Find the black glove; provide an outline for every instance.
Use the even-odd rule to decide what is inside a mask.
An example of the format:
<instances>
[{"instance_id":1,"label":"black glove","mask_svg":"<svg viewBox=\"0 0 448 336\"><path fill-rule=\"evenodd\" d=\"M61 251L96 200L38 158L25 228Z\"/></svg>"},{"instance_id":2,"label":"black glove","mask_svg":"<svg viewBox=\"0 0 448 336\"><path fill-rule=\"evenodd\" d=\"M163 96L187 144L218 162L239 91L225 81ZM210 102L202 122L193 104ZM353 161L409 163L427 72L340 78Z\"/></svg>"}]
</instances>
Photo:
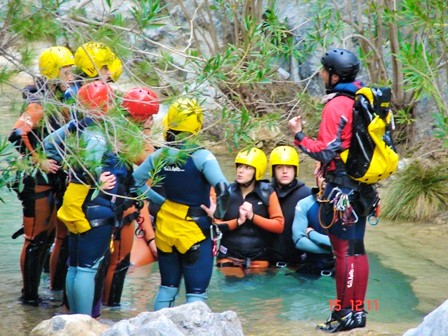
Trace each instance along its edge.
<instances>
[{"instance_id":1,"label":"black glove","mask_svg":"<svg viewBox=\"0 0 448 336\"><path fill-rule=\"evenodd\" d=\"M219 182L214 186L216 195L216 201L217 205L215 210L214 217L219 219L223 219L230 201L230 196L229 185L227 182L223 181Z\"/></svg>"}]
</instances>

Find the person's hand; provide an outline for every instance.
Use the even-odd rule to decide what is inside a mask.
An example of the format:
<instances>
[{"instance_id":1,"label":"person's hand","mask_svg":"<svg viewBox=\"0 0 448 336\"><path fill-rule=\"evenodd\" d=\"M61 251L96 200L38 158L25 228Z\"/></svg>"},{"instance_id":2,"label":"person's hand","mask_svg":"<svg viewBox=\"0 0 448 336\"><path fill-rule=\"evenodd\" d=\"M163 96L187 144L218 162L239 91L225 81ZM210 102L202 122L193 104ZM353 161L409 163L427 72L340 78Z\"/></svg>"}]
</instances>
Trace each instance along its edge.
<instances>
[{"instance_id":1,"label":"person's hand","mask_svg":"<svg viewBox=\"0 0 448 336\"><path fill-rule=\"evenodd\" d=\"M48 174L55 174L61 167L62 166L58 165L56 161L52 159L44 159L39 162L39 163L41 170Z\"/></svg>"},{"instance_id":2,"label":"person's hand","mask_svg":"<svg viewBox=\"0 0 448 336\"><path fill-rule=\"evenodd\" d=\"M297 134L297 133L302 131L302 118L301 116L297 116L288 121L288 128L293 135Z\"/></svg>"},{"instance_id":3,"label":"person's hand","mask_svg":"<svg viewBox=\"0 0 448 336\"><path fill-rule=\"evenodd\" d=\"M102 190L108 190L114 188L116 183L116 179L115 175L114 175L109 172L102 172L100 176L100 183L101 181L100 188Z\"/></svg>"},{"instance_id":4,"label":"person's hand","mask_svg":"<svg viewBox=\"0 0 448 336\"><path fill-rule=\"evenodd\" d=\"M247 219L247 212L244 208L243 210L240 206L239 211L239 217L237 219L237 225L239 226L245 223Z\"/></svg>"},{"instance_id":5,"label":"person's hand","mask_svg":"<svg viewBox=\"0 0 448 336\"><path fill-rule=\"evenodd\" d=\"M246 201L240 206L240 210L246 211L245 212L246 216L247 219L252 220L253 220L254 215L253 211L253 207L252 204Z\"/></svg>"},{"instance_id":6,"label":"person's hand","mask_svg":"<svg viewBox=\"0 0 448 336\"><path fill-rule=\"evenodd\" d=\"M214 219L214 215L216 208L216 203L212 197L210 197L210 207L208 207L202 204L200 206L207 214L210 218Z\"/></svg>"}]
</instances>

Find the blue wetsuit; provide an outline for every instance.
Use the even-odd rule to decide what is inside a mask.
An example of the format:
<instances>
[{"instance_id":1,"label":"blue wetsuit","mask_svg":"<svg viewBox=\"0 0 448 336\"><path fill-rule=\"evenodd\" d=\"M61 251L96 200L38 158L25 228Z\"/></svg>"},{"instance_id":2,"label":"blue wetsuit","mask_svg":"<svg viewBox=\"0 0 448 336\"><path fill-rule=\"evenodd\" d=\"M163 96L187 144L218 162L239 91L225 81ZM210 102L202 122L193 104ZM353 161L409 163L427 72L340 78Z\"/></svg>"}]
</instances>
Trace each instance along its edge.
<instances>
[{"instance_id":1,"label":"blue wetsuit","mask_svg":"<svg viewBox=\"0 0 448 336\"><path fill-rule=\"evenodd\" d=\"M183 276L185 281L187 303L199 300L204 301L206 297L206 291L212 274L213 264L212 241L210 234L211 220L199 205L210 206L210 195L211 185L216 187L223 183L228 189L228 183L214 155L208 150L201 148L187 149L187 155L179 159L179 149L171 147L159 149L148 157L133 173L136 185L139 194L145 194L150 201L161 205L156 218L156 243L158 250L158 260L161 277L161 286L157 295L154 306L156 310L172 306ZM147 180L154 177L161 178L160 184L166 193L165 199L146 185ZM156 163L163 160L164 164L160 170L153 176Z\"/></svg>"},{"instance_id":2,"label":"blue wetsuit","mask_svg":"<svg viewBox=\"0 0 448 336\"><path fill-rule=\"evenodd\" d=\"M298 270L313 273L319 273L324 269L328 270L333 268L333 257L331 251L332 249L330 239L318 221L319 203L316 199L316 194L312 194L307 197L299 201L296 206L295 211L294 221L292 225L292 233L294 244L297 249L306 253L302 265ZM307 227L314 229L306 234Z\"/></svg>"}]
</instances>

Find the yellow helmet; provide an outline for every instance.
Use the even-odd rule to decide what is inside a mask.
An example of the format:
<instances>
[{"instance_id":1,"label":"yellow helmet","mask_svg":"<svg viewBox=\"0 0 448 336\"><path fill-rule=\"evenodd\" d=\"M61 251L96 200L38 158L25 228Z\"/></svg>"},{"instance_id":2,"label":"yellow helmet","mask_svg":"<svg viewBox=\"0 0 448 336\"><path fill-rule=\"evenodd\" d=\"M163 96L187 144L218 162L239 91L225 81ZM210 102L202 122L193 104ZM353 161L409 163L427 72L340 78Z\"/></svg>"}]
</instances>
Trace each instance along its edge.
<instances>
[{"instance_id":1,"label":"yellow helmet","mask_svg":"<svg viewBox=\"0 0 448 336\"><path fill-rule=\"evenodd\" d=\"M279 146L274 148L270 155L269 164L270 162L270 173L272 178L274 175L274 165L287 165L296 167L296 176L298 176L299 170L299 156L297 152L293 147L289 146Z\"/></svg>"},{"instance_id":2,"label":"yellow helmet","mask_svg":"<svg viewBox=\"0 0 448 336\"><path fill-rule=\"evenodd\" d=\"M253 147L249 151L245 150L240 151L237 155L235 159L235 164L244 164L255 168L255 181L262 180L266 172L267 164L267 159L265 153L261 150L257 148Z\"/></svg>"},{"instance_id":3,"label":"yellow helmet","mask_svg":"<svg viewBox=\"0 0 448 336\"><path fill-rule=\"evenodd\" d=\"M46 49L42 53L39 58L38 64L40 73L48 79L54 79L58 78L60 69L65 66L70 66L75 64L73 53L68 48L61 46L55 46Z\"/></svg>"},{"instance_id":4,"label":"yellow helmet","mask_svg":"<svg viewBox=\"0 0 448 336\"><path fill-rule=\"evenodd\" d=\"M111 74L111 79L114 81L118 80L122 72L122 62L112 50L107 46L100 42L87 42L78 48L75 53L75 65L78 67L91 78L98 76L98 72L103 66L107 66Z\"/></svg>"},{"instance_id":5,"label":"yellow helmet","mask_svg":"<svg viewBox=\"0 0 448 336\"><path fill-rule=\"evenodd\" d=\"M164 118L163 123L164 127L164 131L170 130L184 132L188 132L196 134L201 130L202 126L203 115L202 110L196 100L192 99L184 98L180 98L170 106L167 113Z\"/></svg>"}]
</instances>

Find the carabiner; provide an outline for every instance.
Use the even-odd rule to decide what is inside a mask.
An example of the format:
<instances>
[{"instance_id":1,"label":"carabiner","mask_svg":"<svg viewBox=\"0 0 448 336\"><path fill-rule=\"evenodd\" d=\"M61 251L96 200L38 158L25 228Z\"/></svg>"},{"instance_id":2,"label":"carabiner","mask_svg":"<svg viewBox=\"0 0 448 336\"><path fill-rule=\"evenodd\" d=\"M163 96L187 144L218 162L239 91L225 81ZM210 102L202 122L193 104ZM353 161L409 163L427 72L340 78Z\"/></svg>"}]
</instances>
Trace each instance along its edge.
<instances>
[{"instance_id":1,"label":"carabiner","mask_svg":"<svg viewBox=\"0 0 448 336\"><path fill-rule=\"evenodd\" d=\"M138 226L135 230L135 235L137 238L141 238L144 237L145 233L143 229L139 227Z\"/></svg>"}]
</instances>

